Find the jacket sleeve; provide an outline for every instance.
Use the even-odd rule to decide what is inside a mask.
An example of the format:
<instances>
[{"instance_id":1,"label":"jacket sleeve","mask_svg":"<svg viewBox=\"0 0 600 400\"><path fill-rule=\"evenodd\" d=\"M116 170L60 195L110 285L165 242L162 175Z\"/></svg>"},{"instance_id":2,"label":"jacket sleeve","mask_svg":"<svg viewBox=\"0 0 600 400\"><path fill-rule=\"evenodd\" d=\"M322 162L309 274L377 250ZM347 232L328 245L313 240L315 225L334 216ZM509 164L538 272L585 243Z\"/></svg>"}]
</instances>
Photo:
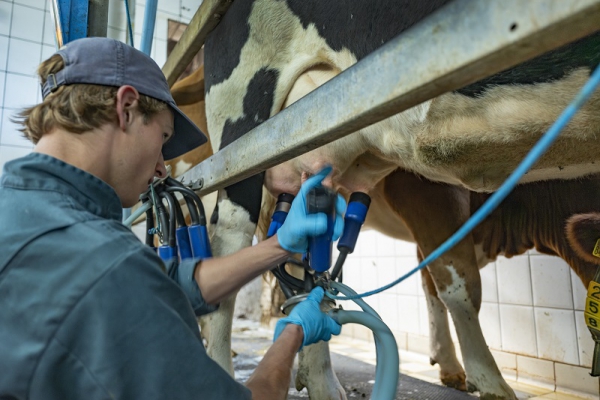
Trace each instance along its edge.
<instances>
[{"instance_id":1,"label":"jacket sleeve","mask_svg":"<svg viewBox=\"0 0 600 400\"><path fill-rule=\"evenodd\" d=\"M167 272L170 278L179 285L188 298L196 316L201 316L217 310L219 305L211 305L206 303L203 297L199 287L194 277L195 269L200 259L187 259L179 263L175 261L168 262L166 266Z\"/></svg>"}]
</instances>

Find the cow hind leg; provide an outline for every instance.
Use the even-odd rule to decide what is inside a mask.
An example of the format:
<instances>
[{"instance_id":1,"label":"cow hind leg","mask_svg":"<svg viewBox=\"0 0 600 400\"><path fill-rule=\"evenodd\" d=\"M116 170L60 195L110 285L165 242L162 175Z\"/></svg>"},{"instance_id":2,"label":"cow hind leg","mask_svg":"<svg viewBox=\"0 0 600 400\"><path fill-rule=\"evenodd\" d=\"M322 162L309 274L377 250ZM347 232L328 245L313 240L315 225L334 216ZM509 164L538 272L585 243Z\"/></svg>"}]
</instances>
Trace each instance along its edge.
<instances>
[{"instance_id":1,"label":"cow hind leg","mask_svg":"<svg viewBox=\"0 0 600 400\"><path fill-rule=\"evenodd\" d=\"M299 353L298 370L295 383L298 391L302 390L306 386L310 399L319 400L346 400L345 392L336 375L332 367L328 342L321 342L306 347Z\"/></svg>"},{"instance_id":2,"label":"cow hind leg","mask_svg":"<svg viewBox=\"0 0 600 400\"><path fill-rule=\"evenodd\" d=\"M467 237L427 267L435 286L435 292L443 304L439 304L434 296L428 296L428 305L434 314L430 324L442 323L442 327L434 326L432 344L437 345L445 345L452 342L448 339L449 329L443 326L448 322L439 314L443 314L443 305L450 311L461 347L467 381L467 385L472 385L480 391L481 399L515 399L514 393L504 380L485 341L478 319L478 313L481 302L481 283L472 236ZM450 236L470 215L470 198L468 192L462 188L430 182L403 171L399 170L385 178L385 192L387 201L404 221L411 231L423 256L427 256ZM438 362L447 362L441 355L455 352L440 348L431 350ZM457 368L450 363L450 376ZM426 285L426 293L431 294L434 292Z\"/></svg>"},{"instance_id":3,"label":"cow hind leg","mask_svg":"<svg viewBox=\"0 0 600 400\"><path fill-rule=\"evenodd\" d=\"M463 391L467 390L465 373L456 356L456 352L454 344L451 337L449 324L447 310L443 302L439 299L435 285L428 271L425 268L422 272L422 283L425 294L429 317L430 347L430 361L432 365L439 364L440 368L440 379L444 385Z\"/></svg>"},{"instance_id":4,"label":"cow hind leg","mask_svg":"<svg viewBox=\"0 0 600 400\"><path fill-rule=\"evenodd\" d=\"M492 355L486 343L479 323L478 314L481 301L481 283L478 270L473 268L466 270L455 264L451 254L448 258L443 256L439 260L428 267L435 283L439 297L450 311L461 347L467 378L467 384L475 390L479 390L481 399L516 399L514 392L503 379Z\"/></svg>"}]
</instances>

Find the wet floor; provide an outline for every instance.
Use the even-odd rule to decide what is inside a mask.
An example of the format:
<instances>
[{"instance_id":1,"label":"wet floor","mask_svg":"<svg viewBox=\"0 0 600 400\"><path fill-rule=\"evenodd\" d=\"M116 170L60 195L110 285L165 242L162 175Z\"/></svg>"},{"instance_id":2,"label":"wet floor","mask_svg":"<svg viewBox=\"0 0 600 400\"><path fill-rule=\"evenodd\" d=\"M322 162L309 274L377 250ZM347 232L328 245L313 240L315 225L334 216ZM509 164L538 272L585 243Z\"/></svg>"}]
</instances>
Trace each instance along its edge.
<instances>
[{"instance_id":1,"label":"wet floor","mask_svg":"<svg viewBox=\"0 0 600 400\"><path fill-rule=\"evenodd\" d=\"M236 380L243 382L250 376L266 351L271 344L271 332L252 324L244 325L237 324L232 337L232 348L237 354L234 358L234 368L236 372ZM332 352L331 357L333 366L337 376L346 393L348 399L369 399L373 388L375 373L375 366L349 357ZM473 400L474 397L468 394L404 375L401 375L396 399L403 400L427 399L431 400L454 399L464 399ZM292 377L288 398L289 400L309 399L306 389L299 392L295 389ZM296 365L293 372L295 377Z\"/></svg>"}]
</instances>

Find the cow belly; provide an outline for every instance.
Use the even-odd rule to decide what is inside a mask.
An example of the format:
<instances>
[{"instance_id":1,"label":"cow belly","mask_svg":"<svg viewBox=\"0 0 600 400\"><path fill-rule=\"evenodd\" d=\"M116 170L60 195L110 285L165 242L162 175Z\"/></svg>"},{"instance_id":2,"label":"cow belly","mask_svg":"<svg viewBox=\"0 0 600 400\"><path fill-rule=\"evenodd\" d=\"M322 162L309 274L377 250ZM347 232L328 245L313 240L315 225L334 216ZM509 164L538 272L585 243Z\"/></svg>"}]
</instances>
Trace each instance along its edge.
<instances>
[{"instance_id":1,"label":"cow belly","mask_svg":"<svg viewBox=\"0 0 600 400\"><path fill-rule=\"evenodd\" d=\"M415 242L414 236L398 212L394 210L391 204L386 201L384 191L384 187L385 181L380 181L373 190L368 193L371 198L371 203L363 228L365 230L372 229L384 234L392 238L411 242Z\"/></svg>"},{"instance_id":2,"label":"cow belly","mask_svg":"<svg viewBox=\"0 0 600 400\"><path fill-rule=\"evenodd\" d=\"M432 102L425 122L415 134L415 164L407 167L431 179L461 185L475 191L492 191L498 188L539 139L550 127L589 78L589 69L581 68L560 80L532 85L506 85L488 90L479 97L475 98L453 93L443 95ZM600 136L600 92L596 92L590 100L564 129L556 142L524 178L522 182L556 179L570 179L599 172Z\"/></svg>"}]
</instances>

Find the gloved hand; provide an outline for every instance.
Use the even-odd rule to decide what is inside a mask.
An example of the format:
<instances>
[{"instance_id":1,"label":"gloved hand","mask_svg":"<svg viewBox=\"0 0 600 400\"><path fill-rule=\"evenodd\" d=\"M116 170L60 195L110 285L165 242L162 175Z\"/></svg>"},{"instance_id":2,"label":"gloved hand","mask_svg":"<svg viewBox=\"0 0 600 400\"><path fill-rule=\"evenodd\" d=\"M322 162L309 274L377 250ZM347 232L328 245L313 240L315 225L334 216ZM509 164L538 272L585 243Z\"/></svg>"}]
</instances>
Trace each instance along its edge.
<instances>
[{"instance_id":1,"label":"gloved hand","mask_svg":"<svg viewBox=\"0 0 600 400\"><path fill-rule=\"evenodd\" d=\"M324 213L312 214L307 214L306 197L312 187L320 186L323 179L332 171L332 167L327 167L305 181L298 194L293 201L289 212L284 223L277 232L278 241L281 247L289 251L296 253L305 253L308 248L308 236L317 236L326 232L327 228L327 218ZM338 194L335 207L336 213L334 228L333 241L337 240L340 236L343 230L344 225L343 214L346 208L346 203L343 197Z\"/></svg>"},{"instance_id":2,"label":"gloved hand","mask_svg":"<svg viewBox=\"0 0 600 400\"><path fill-rule=\"evenodd\" d=\"M289 316L281 319L276 323L274 338L275 342L287 324L291 323L302 326L304 334L304 339L301 347L315 343L322 340L329 341L332 335L339 335L341 331L341 325L339 324L328 315L320 310L320 304L324 296L324 290L320 287L314 288L306 299L295 306Z\"/></svg>"}]
</instances>

